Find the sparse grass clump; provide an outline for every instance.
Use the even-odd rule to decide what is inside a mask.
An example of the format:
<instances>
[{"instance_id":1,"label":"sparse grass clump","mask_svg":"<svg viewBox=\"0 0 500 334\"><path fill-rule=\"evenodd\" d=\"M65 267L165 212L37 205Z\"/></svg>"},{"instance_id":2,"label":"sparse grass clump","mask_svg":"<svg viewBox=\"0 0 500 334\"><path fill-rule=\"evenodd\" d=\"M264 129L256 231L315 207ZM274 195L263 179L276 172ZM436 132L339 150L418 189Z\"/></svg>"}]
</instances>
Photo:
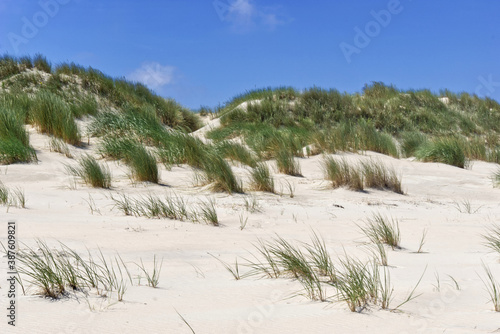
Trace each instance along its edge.
<instances>
[{"instance_id":1,"label":"sparse grass clump","mask_svg":"<svg viewBox=\"0 0 500 334\"><path fill-rule=\"evenodd\" d=\"M60 153L64 155L68 158L73 158L73 157L66 143L60 139L59 139L55 137L51 137L49 144L50 150L51 151Z\"/></svg>"},{"instance_id":2,"label":"sparse grass clump","mask_svg":"<svg viewBox=\"0 0 500 334\"><path fill-rule=\"evenodd\" d=\"M121 211L126 215L141 217L146 217L152 219L159 219L166 218L176 220L186 220L193 217L192 213L188 212L185 200L181 197L174 195L167 195L163 198L151 194L144 197L133 198L124 194L122 194L117 197L111 196L111 198L115 203L114 207Z\"/></svg>"},{"instance_id":3,"label":"sparse grass clump","mask_svg":"<svg viewBox=\"0 0 500 334\"><path fill-rule=\"evenodd\" d=\"M67 166L67 170L73 175L81 178L86 184L96 188L110 188L111 184L111 175L109 169L105 166L100 165L95 159L95 158L89 155L84 155L79 161L79 166L75 167Z\"/></svg>"},{"instance_id":4,"label":"sparse grass clump","mask_svg":"<svg viewBox=\"0 0 500 334\"><path fill-rule=\"evenodd\" d=\"M251 173L251 186L253 190L274 193L275 191L274 184L274 180L270 172L269 168L266 163L261 162L256 165L253 169Z\"/></svg>"},{"instance_id":5,"label":"sparse grass clump","mask_svg":"<svg viewBox=\"0 0 500 334\"><path fill-rule=\"evenodd\" d=\"M162 198L156 195L150 194L146 196L135 198L128 196L124 193L116 197L112 195L111 198L115 203L114 207L121 211L123 214L138 217L146 217L152 219L168 219L184 221L189 220L196 222L203 222L215 226L219 226L219 221L216 209L216 203L214 199L209 199L200 203L197 208L193 210L189 210L186 202L183 198L176 195L167 195Z\"/></svg>"},{"instance_id":6,"label":"sparse grass clump","mask_svg":"<svg viewBox=\"0 0 500 334\"><path fill-rule=\"evenodd\" d=\"M314 233L311 244L305 243L302 248L278 236L267 243L261 240L255 246L261 258L254 256L254 260L248 260L246 265L252 270L244 276L259 275L270 278L286 277L295 279L301 283L304 292L299 293L312 300L326 301L331 299L327 296L327 286L336 289L335 299L346 303L352 312L361 312L370 304L378 304L384 309L388 309L391 303L393 290L390 279L389 272L385 267L382 274L376 262L372 261L366 263L350 257L340 258L340 265L334 266L333 262L324 242L318 235ZM409 297L401 304L397 308L415 297L412 292Z\"/></svg>"},{"instance_id":7,"label":"sparse grass clump","mask_svg":"<svg viewBox=\"0 0 500 334\"><path fill-rule=\"evenodd\" d=\"M372 243L376 244L381 243L389 245L393 249L400 249L400 235L399 224L397 220L387 218L379 213L372 216L374 217L367 219L367 226L363 227L360 227L361 231L369 238Z\"/></svg>"},{"instance_id":8,"label":"sparse grass clump","mask_svg":"<svg viewBox=\"0 0 500 334\"><path fill-rule=\"evenodd\" d=\"M466 168L468 163L466 159L462 141L456 138L440 138L422 145L416 152L417 159L427 162L438 162L443 163L461 168Z\"/></svg>"},{"instance_id":9,"label":"sparse grass clump","mask_svg":"<svg viewBox=\"0 0 500 334\"><path fill-rule=\"evenodd\" d=\"M243 189L241 184L234 174L229 164L221 157L214 153L210 152L205 155L204 161L202 161L202 169L206 182L211 183L212 190L217 192L238 193L243 193Z\"/></svg>"},{"instance_id":10,"label":"sparse grass clump","mask_svg":"<svg viewBox=\"0 0 500 334\"><path fill-rule=\"evenodd\" d=\"M36 154L34 149L28 146L23 145L20 141L12 138L7 140L0 139L0 164L25 163L33 162L37 160Z\"/></svg>"},{"instance_id":11,"label":"sparse grass clump","mask_svg":"<svg viewBox=\"0 0 500 334\"><path fill-rule=\"evenodd\" d=\"M282 148L277 151L276 156L276 161L277 167L279 172L282 173L293 176L302 176L300 167L300 163L296 160L294 156L287 148Z\"/></svg>"},{"instance_id":12,"label":"sparse grass clump","mask_svg":"<svg viewBox=\"0 0 500 334\"><path fill-rule=\"evenodd\" d=\"M326 268L326 272L325 271L324 265L330 266L330 263L324 263L323 259L321 258L326 250L321 243L308 246L309 252L305 252L298 247L278 236L270 242L266 242L260 241L256 247L259 253L264 256L264 262L257 259L254 261L248 261L248 266L252 268L251 274L268 276L272 278L285 277L290 277L298 280L303 286L304 295L311 300L316 300L325 301L327 297L324 283L321 278L321 273L333 273L333 267ZM318 272L316 265L320 264L321 268ZM316 249L317 245L321 248ZM331 276L326 279L330 280Z\"/></svg>"},{"instance_id":13,"label":"sparse grass clump","mask_svg":"<svg viewBox=\"0 0 500 334\"><path fill-rule=\"evenodd\" d=\"M219 222L215 204L215 200L211 199L207 199L209 200L202 202L199 206L199 211L200 212L196 213L196 218L201 221L214 226L219 226Z\"/></svg>"},{"instance_id":14,"label":"sparse grass clump","mask_svg":"<svg viewBox=\"0 0 500 334\"><path fill-rule=\"evenodd\" d=\"M391 135L387 133L378 130L369 122L360 121L357 127L357 133L359 149L364 150L368 150L392 156L397 158L399 155L397 147Z\"/></svg>"},{"instance_id":15,"label":"sparse grass clump","mask_svg":"<svg viewBox=\"0 0 500 334\"><path fill-rule=\"evenodd\" d=\"M9 203L9 189L2 183L0 183L0 204L5 205Z\"/></svg>"},{"instance_id":16,"label":"sparse grass clump","mask_svg":"<svg viewBox=\"0 0 500 334\"><path fill-rule=\"evenodd\" d=\"M133 178L138 181L145 181L155 183L159 183L159 172L155 156L147 150L144 146L140 145L135 145L132 150L126 153L125 162L130 166Z\"/></svg>"},{"instance_id":17,"label":"sparse grass clump","mask_svg":"<svg viewBox=\"0 0 500 334\"><path fill-rule=\"evenodd\" d=\"M251 213L258 212L262 211L261 210L261 205L258 200L256 196L252 195L247 198L247 197L244 198L244 202L245 210Z\"/></svg>"},{"instance_id":18,"label":"sparse grass clump","mask_svg":"<svg viewBox=\"0 0 500 334\"><path fill-rule=\"evenodd\" d=\"M26 208L26 199L25 194L23 189L21 188L10 189L7 187L0 181L0 205L4 205L8 207Z\"/></svg>"},{"instance_id":19,"label":"sparse grass clump","mask_svg":"<svg viewBox=\"0 0 500 334\"><path fill-rule=\"evenodd\" d=\"M382 295L383 296L382 303L383 308L388 308L392 291L389 281L387 277L383 280L389 284L382 285L378 266L374 263L364 263L356 259L347 257L341 260L341 268L339 272L339 278L334 286L337 288L337 298L341 301L346 302L351 312L360 312L364 310L370 302L377 303ZM383 272L387 275L389 273Z\"/></svg>"},{"instance_id":20,"label":"sparse grass clump","mask_svg":"<svg viewBox=\"0 0 500 334\"><path fill-rule=\"evenodd\" d=\"M155 155L151 153L142 145L129 138L106 137L101 143L99 150L99 153L105 157L107 157L118 160L123 160L131 168L131 177L137 181L145 181L154 183L158 183L159 179L159 172Z\"/></svg>"},{"instance_id":21,"label":"sparse grass clump","mask_svg":"<svg viewBox=\"0 0 500 334\"><path fill-rule=\"evenodd\" d=\"M61 243L59 249L50 247L47 243L41 240L36 240L36 247L30 247L24 244L17 252L17 264L16 268L18 272L17 281L21 284L23 292L27 292L24 281L38 289L36 293L49 298L56 299L66 296L73 291L80 291L87 295L93 288L99 296L106 297L109 293L116 292L118 301L122 301L127 288L127 279L133 285L132 275L119 254L112 259L106 259L100 249L95 259L89 250L87 260L67 246ZM156 255L153 260L154 268L151 274L146 269L142 262L138 266L145 274L150 286L157 287L162 264L157 262ZM5 251L5 246L1 245Z\"/></svg>"},{"instance_id":22,"label":"sparse grass clump","mask_svg":"<svg viewBox=\"0 0 500 334\"><path fill-rule=\"evenodd\" d=\"M362 191L364 188L363 177L357 167L351 167L344 159L339 161L332 157L328 156L323 159L322 166L325 174L325 178L331 182L333 187L336 188L345 186L352 190L358 191Z\"/></svg>"},{"instance_id":23,"label":"sparse grass clump","mask_svg":"<svg viewBox=\"0 0 500 334\"><path fill-rule=\"evenodd\" d=\"M495 186L500 186L500 167L498 169L497 167L497 171L493 174L492 180L493 178L493 182Z\"/></svg>"},{"instance_id":24,"label":"sparse grass clump","mask_svg":"<svg viewBox=\"0 0 500 334\"><path fill-rule=\"evenodd\" d=\"M120 160L126 158L128 152L132 151L137 144L132 139L125 137L126 138L121 138L109 136L104 138L103 139L100 144L98 151L103 157L109 158L115 160Z\"/></svg>"},{"instance_id":25,"label":"sparse grass clump","mask_svg":"<svg viewBox=\"0 0 500 334\"><path fill-rule=\"evenodd\" d=\"M311 237L311 244L306 245L306 248L309 254L312 263L315 268L320 276L329 278L327 279L332 283L337 281L336 272L333 262L326 245L325 241L314 231Z\"/></svg>"},{"instance_id":26,"label":"sparse grass clump","mask_svg":"<svg viewBox=\"0 0 500 334\"><path fill-rule=\"evenodd\" d=\"M380 162L376 162L372 160L368 162L362 162L361 165L362 171L364 178L363 178L365 186L369 188L387 189L399 194L404 194L401 185L401 180L396 173L394 169L387 167Z\"/></svg>"},{"instance_id":27,"label":"sparse grass clump","mask_svg":"<svg viewBox=\"0 0 500 334\"><path fill-rule=\"evenodd\" d=\"M496 280L489 267L483 263L483 267L485 271L486 275L486 279L483 279L480 275L480 278L482 281L489 295L491 303L492 301L494 308L495 312L500 312L500 283Z\"/></svg>"},{"instance_id":28,"label":"sparse grass clump","mask_svg":"<svg viewBox=\"0 0 500 334\"><path fill-rule=\"evenodd\" d=\"M218 153L223 157L230 160L234 161L238 161L242 163L251 167L255 167L256 163L255 159L249 151L242 145L237 143L233 143L228 141L224 141L217 144L215 148Z\"/></svg>"},{"instance_id":29,"label":"sparse grass clump","mask_svg":"<svg viewBox=\"0 0 500 334\"><path fill-rule=\"evenodd\" d=\"M359 165L350 165L345 159L339 160L327 155L322 162L322 167L325 175L325 179L329 180L334 188L345 186L352 190L361 191L365 188L387 189L399 194L404 194L401 185L401 179L392 168L388 168L382 162L376 162L372 160L368 162L363 162Z\"/></svg>"},{"instance_id":30,"label":"sparse grass clump","mask_svg":"<svg viewBox=\"0 0 500 334\"><path fill-rule=\"evenodd\" d=\"M467 199L465 199L460 202L456 201L453 202L453 206L461 213L474 214L478 213L482 207L482 206L475 207L474 208L472 203Z\"/></svg>"},{"instance_id":31,"label":"sparse grass clump","mask_svg":"<svg viewBox=\"0 0 500 334\"><path fill-rule=\"evenodd\" d=\"M500 225L495 225L489 228L488 227L486 234L483 234L483 238L487 241L485 241L485 246L496 252L500 253Z\"/></svg>"},{"instance_id":32,"label":"sparse grass clump","mask_svg":"<svg viewBox=\"0 0 500 334\"><path fill-rule=\"evenodd\" d=\"M151 272L146 269L143 263L142 259L140 259L140 264L136 264L141 270L145 275L148 283L148 286L155 288L157 287L159 283L159 279L162 268L163 262L163 258L159 263L157 260L155 255L153 259L153 269Z\"/></svg>"},{"instance_id":33,"label":"sparse grass clump","mask_svg":"<svg viewBox=\"0 0 500 334\"><path fill-rule=\"evenodd\" d=\"M180 133L169 133L168 135L163 137L158 150L158 154L159 160L167 166L172 165L186 164L194 168L202 169L211 148L204 144L200 139Z\"/></svg>"}]
</instances>

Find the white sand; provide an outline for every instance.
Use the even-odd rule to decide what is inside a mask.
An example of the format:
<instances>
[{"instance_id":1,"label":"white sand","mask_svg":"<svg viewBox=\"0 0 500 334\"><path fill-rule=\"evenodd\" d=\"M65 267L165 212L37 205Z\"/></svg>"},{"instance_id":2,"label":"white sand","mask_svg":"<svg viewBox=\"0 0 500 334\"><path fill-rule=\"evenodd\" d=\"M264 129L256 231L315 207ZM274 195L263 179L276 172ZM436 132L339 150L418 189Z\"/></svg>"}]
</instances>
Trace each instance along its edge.
<instances>
[{"instance_id":1,"label":"white sand","mask_svg":"<svg viewBox=\"0 0 500 334\"><path fill-rule=\"evenodd\" d=\"M39 164L0 166L0 180L9 188L24 187L28 209L0 207L2 226L0 242L6 242L6 221L17 221L19 241L32 246L37 237L56 247L58 240L85 256L86 247L93 251L100 247L106 256L114 256L118 252L129 265L134 275L139 274L133 264L141 259L151 269L154 254L165 259L158 289L147 287L143 278L140 286L129 286L122 302L116 302L116 296L106 299L90 294L87 302L82 294L54 301L34 295L35 290L18 298L18 331L6 325L6 282L2 278L0 293L2 304L0 333L191 333L175 310L185 318L197 333L492 333L500 330L500 314L495 312L478 274L484 277L482 261L488 265L500 281L499 255L491 253L482 245L485 228L500 221L500 189L493 187L490 178L498 165L475 161L470 171L445 165L394 159L370 152L365 155L348 155L348 159L366 159L373 157L393 166L401 173L406 196L386 191L369 190L365 193L329 188L320 168L320 156L300 160L304 179L275 174L279 189L286 179L295 186L295 197L255 193L262 208L261 213L247 213L244 206L245 195L212 194L206 189L193 186L193 171L186 166L161 171L161 185L132 184L127 175L127 168L119 163L108 162L113 174L113 190L92 189L79 182L74 190L63 165L76 162L48 149L48 138L31 130L31 143L37 149ZM415 294L423 294L393 313L373 306L361 313L351 313L345 303L325 303L309 301L304 296L290 297L302 288L294 280L249 278L237 281L209 253L233 264L235 257L247 257L258 237L267 240L277 234L288 240L308 241L312 229L324 238L331 253L340 256L345 252L364 260L369 258L362 244L365 240L357 226L377 211L400 220L403 250L389 251L389 269L394 289L393 308L405 299L427 266L426 272ZM172 192L186 198L193 205L209 196L216 199L221 227L169 220L155 220L125 216L112 207L111 192L133 195ZM477 213L461 213L455 206L466 199ZM424 229L428 230L423 254L416 253ZM90 195L101 213L91 214L88 203ZM239 213L249 216L247 226L241 231ZM246 179L249 171L235 166L236 175ZM95 144L88 149L72 149L75 156L94 150ZM456 290L448 274L458 281L461 290ZM1 257L0 268L5 273L6 257ZM437 274L440 278L440 291L436 290Z\"/></svg>"}]
</instances>

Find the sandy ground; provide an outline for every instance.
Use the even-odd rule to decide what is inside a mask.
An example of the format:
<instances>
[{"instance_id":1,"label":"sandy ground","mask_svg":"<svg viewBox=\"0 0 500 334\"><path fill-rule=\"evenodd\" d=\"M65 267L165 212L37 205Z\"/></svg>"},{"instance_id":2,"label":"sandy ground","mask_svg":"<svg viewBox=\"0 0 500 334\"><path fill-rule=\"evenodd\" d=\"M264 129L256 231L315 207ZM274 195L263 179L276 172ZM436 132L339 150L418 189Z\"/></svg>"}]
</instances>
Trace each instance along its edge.
<instances>
[{"instance_id":1,"label":"sandy ground","mask_svg":"<svg viewBox=\"0 0 500 334\"><path fill-rule=\"evenodd\" d=\"M275 174L278 189L283 188L284 196L253 192L243 195L214 194L193 184L193 171L187 165L161 171L161 185L133 184L128 177L126 165L107 161L113 175L112 190L92 189L77 181L76 188L64 165L76 162L48 149L49 138L30 129L31 140L40 160L39 164L0 166L0 180L10 188L21 187L26 191L27 209L0 207L1 226L0 241L5 244L8 220L16 220L19 241L32 246L38 237L55 248L59 240L83 255L100 247L105 256L114 256L117 252L128 263L134 276L139 274L133 263L141 260L151 269L154 255L164 259L159 285L156 289L146 286L144 277L139 285L129 286L122 302L117 302L114 294L109 298L78 294L54 301L37 296L34 289L18 297L17 328L7 326L6 316L1 314L0 333L192 333L176 312L180 313L197 333L492 333L500 331L500 314L495 312L478 274L484 277L483 261L500 280L499 254L490 253L481 236L487 227L500 222L500 189L493 187L490 177L499 165L475 161L471 169L464 170L446 165L394 159L370 152L363 155L346 154L348 160L378 159L392 166L401 174L406 195L374 190L362 193L329 188L320 167L321 156L299 159L304 177L298 178ZM322 236L335 259L345 253L368 260L363 236L357 226L377 212L397 218L400 223L403 250L389 251L389 269L394 289L393 308L403 301L426 269L416 293L421 295L394 312L373 306L360 313L351 313L344 302L314 302L296 294L302 286L294 280L248 278L238 281L211 255L233 264L235 257L248 257L257 239L269 240L276 234L288 240L308 241L313 230ZM125 216L114 208L109 194L124 193L134 196L151 193L163 194L168 192L183 196L191 206L209 197L215 198L221 226L217 227L189 222L150 219ZM245 210L245 199L255 195L262 211L251 213ZM6 314L7 298L5 275L1 273L0 290L2 312ZM249 170L236 165L233 170L245 181ZM424 229L428 232L422 253L416 253ZM87 149L72 149L75 156L95 150L93 141ZM461 212L458 208L467 200L473 209L473 213ZM295 187L294 198L289 197L285 180ZM240 228L240 214L249 219L245 229ZM0 257L0 270L6 274L6 257ZM99 211L91 213L88 202L92 199ZM450 275L458 282L460 289L456 289Z\"/></svg>"}]
</instances>

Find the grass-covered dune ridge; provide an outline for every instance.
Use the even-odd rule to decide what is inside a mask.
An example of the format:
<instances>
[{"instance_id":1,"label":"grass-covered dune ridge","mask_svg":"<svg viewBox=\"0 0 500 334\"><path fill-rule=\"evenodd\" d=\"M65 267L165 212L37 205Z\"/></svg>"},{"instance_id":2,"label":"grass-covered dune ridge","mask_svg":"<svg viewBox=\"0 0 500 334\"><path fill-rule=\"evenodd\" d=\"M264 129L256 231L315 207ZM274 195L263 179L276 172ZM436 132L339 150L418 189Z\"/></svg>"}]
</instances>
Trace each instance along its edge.
<instances>
[{"instance_id":1,"label":"grass-covered dune ridge","mask_svg":"<svg viewBox=\"0 0 500 334\"><path fill-rule=\"evenodd\" d=\"M373 151L399 158L414 156L423 161L440 162L464 168L474 159L500 163L500 104L494 100L464 93L457 94L446 90L436 94L426 90L403 90L377 82L365 86L361 93L350 94L315 87L300 91L290 87L258 89L237 96L215 110L206 107L200 108L200 115L210 113L220 118L220 125L207 133L210 143L188 134L202 127L199 116L171 99L160 97L142 84L110 77L95 69L68 63L53 65L42 56L15 58L7 55L0 58L0 164L36 161L36 152L31 148L24 124L30 124L40 132L60 139L69 144L79 146L86 136L98 137L101 157L124 161L138 180L159 181L153 160L168 167L177 164L186 164L202 171L202 182L215 183L212 188L232 192L242 192L241 182L232 176L228 161L237 161L254 169L260 161L275 159L277 171L293 176L301 176L300 158L323 153ZM87 127L78 126L75 120L87 116ZM146 160L151 166L145 170L134 162Z\"/></svg>"},{"instance_id":2,"label":"grass-covered dune ridge","mask_svg":"<svg viewBox=\"0 0 500 334\"><path fill-rule=\"evenodd\" d=\"M405 91L377 82L364 86L362 93L349 94L315 87L303 91L299 91L289 87L269 88L251 91L235 97L224 106L216 110L221 117L222 127L214 130L208 134L209 138L221 140L242 135L250 147L260 153L269 155L278 140L287 141L288 133L292 132L295 143L288 142L290 147L313 144L316 153L325 152L370 150L393 156L417 156L423 160L444 162L464 167L464 162L460 161L460 157L451 159L452 151L459 147L465 158L500 162L500 104L494 100L464 93L458 94L445 90L436 95L428 90L413 90Z\"/></svg>"},{"instance_id":3,"label":"grass-covered dune ridge","mask_svg":"<svg viewBox=\"0 0 500 334\"><path fill-rule=\"evenodd\" d=\"M86 68L74 63L64 63L53 65L42 56L16 58L4 54L0 59L0 77L2 91L13 95L23 93L30 95L42 91L48 91L57 95L67 102L73 114L77 117L87 114L93 114L98 110L104 107L115 109L119 109L127 105L142 107L153 107L162 123L171 127L184 127L192 131L199 127L197 119L190 114L188 109L181 106L173 100L163 98L153 92L141 83L127 81L123 78L113 78L91 67Z\"/></svg>"},{"instance_id":4,"label":"grass-covered dune ridge","mask_svg":"<svg viewBox=\"0 0 500 334\"><path fill-rule=\"evenodd\" d=\"M4 54L0 59L0 117L2 121L0 152L0 163L29 162L36 160L35 152L29 147L29 138L22 125L26 123L35 126L39 131L62 139L71 145L80 145L82 134L74 120L86 116L96 116L103 112L119 114L132 109L138 114L148 114L156 127L168 127L184 132L190 132L199 128L201 124L197 115L173 100L161 97L140 83L130 82L122 78L112 78L93 68L87 68L71 63L63 63L54 66L42 56L16 58Z\"/></svg>"}]
</instances>

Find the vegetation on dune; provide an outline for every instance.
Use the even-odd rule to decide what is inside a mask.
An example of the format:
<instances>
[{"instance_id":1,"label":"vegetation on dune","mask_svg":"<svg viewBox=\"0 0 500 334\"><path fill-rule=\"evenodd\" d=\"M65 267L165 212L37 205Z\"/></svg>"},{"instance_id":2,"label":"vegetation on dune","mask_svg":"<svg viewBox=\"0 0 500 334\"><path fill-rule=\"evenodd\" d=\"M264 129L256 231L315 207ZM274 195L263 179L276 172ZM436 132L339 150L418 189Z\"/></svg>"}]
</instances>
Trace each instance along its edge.
<instances>
[{"instance_id":1,"label":"vegetation on dune","mask_svg":"<svg viewBox=\"0 0 500 334\"><path fill-rule=\"evenodd\" d=\"M4 105L0 104L0 164L9 164L19 162L29 162L36 161L36 154L33 148L29 144L29 136L24 127L24 123L21 116Z\"/></svg>"},{"instance_id":2,"label":"vegetation on dune","mask_svg":"<svg viewBox=\"0 0 500 334\"><path fill-rule=\"evenodd\" d=\"M87 115L97 115L108 110L115 110L116 114L127 113L126 121L133 121L134 114L150 114L155 118L146 125L164 126L178 129L184 133L198 129L201 125L198 116L171 99L165 99L157 95L140 83L129 82L123 79L114 79L93 68L87 68L71 63L58 64L54 66L41 55L33 57L22 57L18 58L5 55L0 58L0 79L1 83L0 98L0 108L3 114L5 109L16 114L23 123L30 123L37 127L41 132L50 134L62 139L68 143L74 145L80 145L80 134L74 119L83 117ZM20 147L11 141L8 145L3 143L2 147L16 148ZM3 159L5 163L10 163L10 159ZM27 143L22 141L23 145L28 148Z\"/></svg>"},{"instance_id":3,"label":"vegetation on dune","mask_svg":"<svg viewBox=\"0 0 500 334\"><path fill-rule=\"evenodd\" d=\"M300 167L300 163L295 159L293 153L289 151L286 147L280 147L276 153L276 161L277 167L279 172L282 173L293 176L302 176Z\"/></svg>"},{"instance_id":4,"label":"vegetation on dune","mask_svg":"<svg viewBox=\"0 0 500 334\"><path fill-rule=\"evenodd\" d=\"M275 158L280 146L272 145L273 139L289 132L302 144L301 148L307 146L308 154L333 153L340 151L358 151L369 150L396 157L416 155L427 161L442 161L446 163L460 164L452 159L431 158L423 154L423 147L431 147L433 143L444 141L453 136L461 142L460 149L466 159L476 159L497 162L499 158L500 144L499 136L500 128L500 105L494 100L464 93L455 94L445 90L436 95L428 90L416 90L403 91L379 82L364 86L362 93L349 94L315 87L300 92L291 88L261 89L247 92L232 99L220 111L222 127L212 131L207 135L214 140L222 140L241 136L249 146L263 159ZM455 150L455 155L460 155L459 150ZM244 102L248 104L237 107Z\"/></svg>"},{"instance_id":5,"label":"vegetation on dune","mask_svg":"<svg viewBox=\"0 0 500 334\"><path fill-rule=\"evenodd\" d=\"M257 162L255 158L251 152L244 146L240 144L228 141L223 141L216 144L215 148L218 153L225 158L234 161L238 161L242 163L251 167L255 167Z\"/></svg>"},{"instance_id":6,"label":"vegetation on dune","mask_svg":"<svg viewBox=\"0 0 500 334\"><path fill-rule=\"evenodd\" d=\"M403 194L400 178L393 169L386 166L382 163L377 161L364 161L359 164L350 164L344 159L337 159L331 156L326 156L321 163L326 180L330 181L333 188L346 187L351 190L357 191L361 191L365 188L386 189L399 194Z\"/></svg>"},{"instance_id":7,"label":"vegetation on dune","mask_svg":"<svg viewBox=\"0 0 500 334\"><path fill-rule=\"evenodd\" d=\"M71 166L67 166L67 170L73 175L79 177L87 184L93 187L100 188L110 188L111 184L111 175L109 169L105 166L100 165L95 159L95 158L89 155L84 155L79 161L79 166L75 167Z\"/></svg>"},{"instance_id":8,"label":"vegetation on dune","mask_svg":"<svg viewBox=\"0 0 500 334\"><path fill-rule=\"evenodd\" d=\"M376 244L381 243L389 245L393 249L400 249L400 237L399 222L394 219L390 219L378 213L373 215L373 217L367 220L367 225L363 227L360 227L361 231L367 236L372 243Z\"/></svg>"},{"instance_id":9,"label":"vegetation on dune","mask_svg":"<svg viewBox=\"0 0 500 334\"><path fill-rule=\"evenodd\" d=\"M96 256L89 251L87 256L83 256L61 242L58 248L50 247L45 241L37 240L33 248L25 244L18 252L19 256L17 268L18 274L16 278L25 294L32 287L36 288L35 293L51 299L57 299L67 296L71 292L83 292L87 297L90 292L94 292L101 297L110 299L115 292L118 301L122 301L129 284L134 286L134 279L138 280L135 284L140 285L141 274L133 278L130 270L119 254L112 258L106 258L100 249ZM140 264L135 263L138 271L145 275L149 286L156 288L159 283L163 260L159 262L154 254L152 268L146 268L141 257ZM6 254L7 252L6 245L0 244Z\"/></svg>"},{"instance_id":10,"label":"vegetation on dune","mask_svg":"<svg viewBox=\"0 0 500 334\"><path fill-rule=\"evenodd\" d=\"M37 157L22 133L23 124L32 124L40 130L73 145L81 145L81 135L102 137L108 156L118 158L112 154L110 144L125 144L132 141L149 147L147 151L168 168L176 164L187 164L204 172L213 183L216 178L211 168L213 164L224 165L214 155L255 168L259 161L274 159L280 172L297 176L301 174L297 158L324 153L372 151L396 157L415 156L424 161L436 161L466 168L467 161L477 159L500 163L500 105L494 100L464 93L456 94L445 90L436 95L428 90L403 90L377 82L365 86L361 93L350 94L314 87L301 91L288 87L257 89L238 95L223 105L212 109L202 106L200 113L221 116L221 127L208 132L208 137L214 141L214 145L206 144L186 134L202 126L199 117L173 100L160 97L143 85L110 77L95 69L83 67L73 63L52 64L42 56L16 58L7 55L0 58L0 108L2 120L9 116L9 129L0 129L0 163L26 162L35 161ZM84 134L74 119L90 116L94 119ZM214 188L236 191L236 187L219 185ZM229 141L237 137L242 140Z\"/></svg>"},{"instance_id":11,"label":"vegetation on dune","mask_svg":"<svg viewBox=\"0 0 500 334\"><path fill-rule=\"evenodd\" d=\"M322 163L323 170L325 175L325 179L329 180L331 183L333 188L336 188L345 186L352 190L358 191L362 191L364 188L363 177L358 168L350 166L345 159L339 161L332 157L325 157Z\"/></svg>"},{"instance_id":12,"label":"vegetation on dune","mask_svg":"<svg viewBox=\"0 0 500 334\"><path fill-rule=\"evenodd\" d=\"M24 191L22 188L11 189L7 187L0 181L0 205L4 205L8 207L26 208L26 199Z\"/></svg>"},{"instance_id":13,"label":"vegetation on dune","mask_svg":"<svg viewBox=\"0 0 500 334\"><path fill-rule=\"evenodd\" d=\"M488 228L485 234L482 235L485 240L485 246L492 250L492 251L500 253L500 225L495 225Z\"/></svg>"},{"instance_id":14,"label":"vegetation on dune","mask_svg":"<svg viewBox=\"0 0 500 334\"><path fill-rule=\"evenodd\" d=\"M190 209L186 200L180 196L168 194L163 197L151 194L136 198L128 196L125 194L121 194L116 197L111 194L111 198L115 203L115 207L124 214L129 216L144 217L152 219L170 219L175 220L199 222L214 226L219 226L219 220L216 208L216 203L214 199L207 199L207 201L203 201L194 209Z\"/></svg>"},{"instance_id":15,"label":"vegetation on dune","mask_svg":"<svg viewBox=\"0 0 500 334\"><path fill-rule=\"evenodd\" d=\"M213 152L207 154L203 161L202 169L204 173L204 179L209 183L211 183L212 190L218 192L239 193L243 193L243 187L240 180L237 179L228 163L220 156Z\"/></svg>"},{"instance_id":16,"label":"vegetation on dune","mask_svg":"<svg viewBox=\"0 0 500 334\"><path fill-rule=\"evenodd\" d=\"M391 308L394 290L391 283L389 269L382 267L373 259L366 262L353 257L347 254L338 258L335 265L324 240L314 232L309 243L293 243L279 236L267 241L260 240L255 244L256 254L251 253L249 257L240 262L236 259L234 267L216 258L236 280L254 276L273 279L286 278L296 280L303 288L294 295L300 295L312 300L327 302L345 302L351 312L361 312L371 305L376 305L384 309L396 310L408 302L416 298L415 291L422 279L422 275L410 294L396 307ZM240 272L240 263L243 268L250 268L245 272ZM336 292L332 295L328 294L332 288Z\"/></svg>"},{"instance_id":17,"label":"vegetation on dune","mask_svg":"<svg viewBox=\"0 0 500 334\"><path fill-rule=\"evenodd\" d=\"M439 162L455 166L461 168L465 168L467 164L467 160L464 151L464 146L461 140L457 138L449 137L447 138L440 138L430 142L426 142L425 144L420 146L416 152L416 156L423 161Z\"/></svg>"},{"instance_id":18,"label":"vegetation on dune","mask_svg":"<svg viewBox=\"0 0 500 334\"><path fill-rule=\"evenodd\" d=\"M117 160L123 160L130 168L132 178L138 181L146 181L154 183L158 183L159 179L159 173L156 158L146 147L139 142L127 137L120 138L113 136L108 136L103 139L99 151L102 156Z\"/></svg>"},{"instance_id":19,"label":"vegetation on dune","mask_svg":"<svg viewBox=\"0 0 500 334\"><path fill-rule=\"evenodd\" d=\"M50 134L62 139L66 142L73 145L78 145L80 142L80 134L72 114L67 104L58 96L48 91L41 91L35 96L29 111L29 121L35 125L41 132Z\"/></svg>"},{"instance_id":20,"label":"vegetation on dune","mask_svg":"<svg viewBox=\"0 0 500 334\"><path fill-rule=\"evenodd\" d=\"M252 169L251 174L251 187L253 190L274 193L275 191L275 187L274 180L271 174L268 166L264 163L260 162Z\"/></svg>"}]
</instances>

